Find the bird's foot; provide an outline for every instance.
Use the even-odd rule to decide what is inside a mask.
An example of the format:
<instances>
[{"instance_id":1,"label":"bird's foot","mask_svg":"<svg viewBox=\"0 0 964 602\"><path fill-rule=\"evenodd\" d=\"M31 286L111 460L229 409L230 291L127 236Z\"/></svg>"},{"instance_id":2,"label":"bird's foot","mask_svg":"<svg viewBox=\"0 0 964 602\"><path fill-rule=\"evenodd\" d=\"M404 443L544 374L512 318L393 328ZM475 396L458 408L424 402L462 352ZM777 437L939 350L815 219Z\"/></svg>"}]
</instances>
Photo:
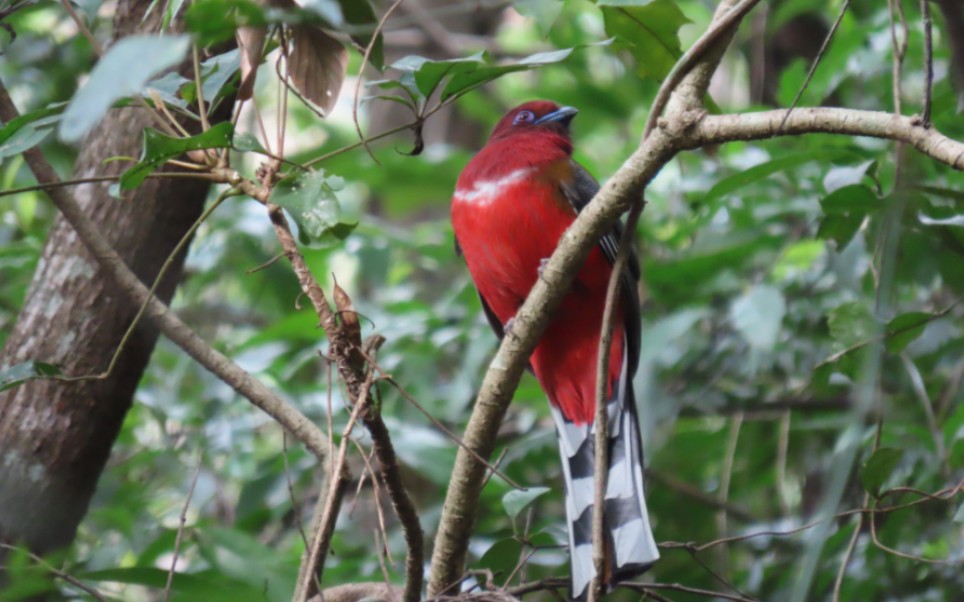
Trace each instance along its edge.
<instances>
[{"instance_id":1,"label":"bird's foot","mask_svg":"<svg viewBox=\"0 0 964 602\"><path fill-rule=\"evenodd\" d=\"M503 331L506 336L512 334L512 329L514 325L515 321L515 317L510 317L508 321L503 325Z\"/></svg>"},{"instance_id":2,"label":"bird's foot","mask_svg":"<svg viewBox=\"0 0 964 602\"><path fill-rule=\"evenodd\" d=\"M547 265L548 265L550 258L542 258L539 263L539 265L537 268L537 274L541 279Z\"/></svg>"}]
</instances>

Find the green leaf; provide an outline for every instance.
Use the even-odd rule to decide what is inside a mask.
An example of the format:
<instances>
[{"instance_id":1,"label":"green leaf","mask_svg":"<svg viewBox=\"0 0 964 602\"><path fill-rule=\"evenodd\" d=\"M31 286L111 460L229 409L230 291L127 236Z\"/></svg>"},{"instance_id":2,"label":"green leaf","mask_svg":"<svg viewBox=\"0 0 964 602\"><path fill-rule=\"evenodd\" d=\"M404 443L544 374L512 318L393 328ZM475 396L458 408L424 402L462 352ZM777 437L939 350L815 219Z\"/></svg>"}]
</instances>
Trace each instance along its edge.
<instances>
[{"instance_id":1,"label":"green leaf","mask_svg":"<svg viewBox=\"0 0 964 602\"><path fill-rule=\"evenodd\" d=\"M820 221L817 233L817 237L826 240L831 240L835 242L838 249L842 249L848 245L858 230L864 218L858 215L825 215Z\"/></svg>"},{"instance_id":2,"label":"green leaf","mask_svg":"<svg viewBox=\"0 0 964 602\"><path fill-rule=\"evenodd\" d=\"M880 489L896 468L903 454L902 450L886 447L881 447L876 450L862 467L860 473L861 483L865 491L877 498Z\"/></svg>"},{"instance_id":3,"label":"green leaf","mask_svg":"<svg viewBox=\"0 0 964 602\"><path fill-rule=\"evenodd\" d=\"M53 130L53 124L58 120L60 116L53 116L30 123L26 123L10 134L0 145L0 159L18 155L42 143Z\"/></svg>"},{"instance_id":4,"label":"green leaf","mask_svg":"<svg viewBox=\"0 0 964 602\"><path fill-rule=\"evenodd\" d=\"M537 28L543 36L548 36L549 32L563 10L564 4L562 0L514 0L513 7L523 16L531 19L534 21Z\"/></svg>"},{"instance_id":5,"label":"green leaf","mask_svg":"<svg viewBox=\"0 0 964 602\"><path fill-rule=\"evenodd\" d=\"M255 136L249 133L241 133L235 135L231 147L242 152L254 152L263 153L267 152Z\"/></svg>"},{"instance_id":6,"label":"green leaf","mask_svg":"<svg viewBox=\"0 0 964 602\"><path fill-rule=\"evenodd\" d=\"M139 93L155 74L179 64L190 46L189 36L151 35L136 35L124 38L112 46L94 68L87 82L72 98L65 111L58 130L60 138L68 142L76 142L100 120L117 100Z\"/></svg>"},{"instance_id":7,"label":"green leaf","mask_svg":"<svg viewBox=\"0 0 964 602\"><path fill-rule=\"evenodd\" d=\"M257 588L236 580L226 578L214 570L198 573L175 573L171 589L176 594L172 599L181 601L202 600L209 602L264 602L265 596L261 588ZM109 569L82 573L76 576L86 581L121 583L146 586L154 589L163 590L166 586L168 571L149 567L130 567Z\"/></svg>"},{"instance_id":8,"label":"green leaf","mask_svg":"<svg viewBox=\"0 0 964 602\"><path fill-rule=\"evenodd\" d=\"M632 2L623 0L599 0L598 4L602 11L606 33L617 40L619 46L627 48L636 60L636 71L642 77L661 79L666 76L682 53L678 32L681 27L690 21L682 12L674 0L653 0Z\"/></svg>"},{"instance_id":9,"label":"green leaf","mask_svg":"<svg viewBox=\"0 0 964 602\"><path fill-rule=\"evenodd\" d=\"M751 347L763 351L772 350L778 339L782 321L786 313L786 305L783 295L775 287L764 285L758 285L745 293L732 304L730 310L730 316L736 328Z\"/></svg>"},{"instance_id":10,"label":"green leaf","mask_svg":"<svg viewBox=\"0 0 964 602\"><path fill-rule=\"evenodd\" d=\"M220 122L204 132L187 138L176 138L167 136L151 128L146 128L144 132L144 148L139 162L122 174L120 180L121 190L129 190L135 188L141 184L147 176L169 159L180 155L188 151L212 148L224 148L230 146L233 132L233 125L229 122Z\"/></svg>"},{"instance_id":11,"label":"green leaf","mask_svg":"<svg viewBox=\"0 0 964 602\"><path fill-rule=\"evenodd\" d=\"M848 347L867 342L878 333L876 321L867 308L862 302L853 301L843 304L830 311L828 321L831 337L844 347Z\"/></svg>"},{"instance_id":12,"label":"green leaf","mask_svg":"<svg viewBox=\"0 0 964 602\"><path fill-rule=\"evenodd\" d=\"M511 519L515 520L524 509L536 499L551 490L547 487L531 487L526 490L513 490L506 493L502 498L502 502L506 512Z\"/></svg>"},{"instance_id":13,"label":"green leaf","mask_svg":"<svg viewBox=\"0 0 964 602\"><path fill-rule=\"evenodd\" d=\"M462 70L451 77L446 85L442 94L442 100L462 93L509 73L523 71L542 66L563 61L576 49L584 46L578 46L533 54L509 64L494 66L484 66L471 70ZM611 41L607 40L595 45L607 44Z\"/></svg>"},{"instance_id":14,"label":"green leaf","mask_svg":"<svg viewBox=\"0 0 964 602\"><path fill-rule=\"evenodd\" d=\"M929 322L935 319L933 315L922 312L908 312L895 317L886 325L886 339L885 344L888 351L893 354L897 354L904 350L906 346L921 335Z\"/></svg>"},{"instance_id":15,"label":"green leaf","mask_svg":"<svg viewBox=\"0 0 964 602\"><path fill-rule=\"evenodd\" d=\"M776 173L796 168L808 163L816 161L829 161L853 158L853 152L840 149L830 149L828 150L816 150L808 152L791 154L759 164L728 177L722 179L715 184L706 195L706 202L714 201L746 186L764 179Z\"/></svg>"},{"instance_id":16,"label":"green leaf","mask_svg":"<svg viewBox=\"0 0 964 602\"><path fill-rule=\"evenodd\" d=\"M483 554L478 563L481 568L488 569L492 574L507 577L516 566L522 550L522 544L514 538L508 538L499 540L495 543Z\"/></svg>"},{"instance_id":17,"label":"green leaf","mask_svg":"<svg viewBox=\"0 0 964 602\"><path fill-rule=\"evenodd\" d=\"M839 188L822 199L820 203L825 215L863 215L882 209L883 203L870 188L861 184L854 184Z\"/></svg>"},{"instance_id":18,"label":"green leaf","mask_svg":"<svg viewBox=\"0 0 964 602\"><path fill-rule=\"evenodd\" d=\"M270 202L286 209L298 224L300 241L305 245L322 246L331 246L347 237L356 226L357 222L346 222L341 219L341 209L335 192L343 186L343 180L336 176L326 176L323 170L308 172L301 172L288 177L277 184L272 192Z\"/></svg>"},{"instance_id":19,"label":"green leaf","mask_svg":"<svg viewBox=\"0 0 964 602\"><path fill-rule=\"evenodd\" d=\"M351 36L363 49L368 47L372 42L372 35L377 26L378 20L369 0L339 0L346 25L345 29ZM369 62L380 71L384 68L384 53L382 36L380 32L372 46L372 50L369 56Z\"/></svg>"},{"instance_id":20,"label":"green leaf","mask_svg":"<svg viewBox=\"0 0 964 602\"><path fill-rule=\"evenodd\" d=\"M61 102L52 104L45 108L29 112L7 122L0 131L0 157L7 156L11 156L18 153L4 154L7 141L20 131L25 127L33 123L35 127L49 126L59 120L59 115L66 103ZM58 116L52 121L48 119L54 116Z\"/></svg>"},{"instance_id":21,"label":"green leaf","mask_svg":"<svg viewBox=\"0 0 964 602\"><path fill-rule=\"evenodd\" d=\"M447 76L451 77L461 73L477 69L479 65L485 64L485 55L480 52L472 56L444 61L435 61L425 60L414 73L416 85L423 96L430 97L443 78Z\"/></svg>"},{"instance_id":22,"label":"green leaf","mask_svg":"<svg viewBox=\"0 0 964 602\"><path fill-rule=\"evenodd\" d=\"M7 390L29 381L49 377L60 376L62 373L59 367L55 365L31 360L5 368L0 369L0 392Z\"/></svg>"},{"instance_id":23,"label":"green leaf","mask_svg":"<svg viewBox=\"0 0 964 602\"><path fill-rule=\"evenodd\" d=\"M200 0L192 3L185 14L185 22L189 31L193 32L196 36L198 44L202 46L210 46L233 38L238 27L246 26L263 26L267 24L267 19L260 6L251 0Z\"/></svg>"}]
</instances>

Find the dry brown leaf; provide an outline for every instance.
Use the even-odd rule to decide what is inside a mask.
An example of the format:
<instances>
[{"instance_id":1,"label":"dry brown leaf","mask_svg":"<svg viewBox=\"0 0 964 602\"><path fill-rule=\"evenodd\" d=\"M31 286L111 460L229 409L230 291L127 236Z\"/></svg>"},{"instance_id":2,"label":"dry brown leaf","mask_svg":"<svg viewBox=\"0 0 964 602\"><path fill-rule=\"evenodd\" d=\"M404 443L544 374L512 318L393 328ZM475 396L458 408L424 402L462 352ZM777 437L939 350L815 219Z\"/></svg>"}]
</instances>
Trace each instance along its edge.
<instances>
[{"instance_id":1,"label":"dry brown leaf","mask_svg":"<svg viewBox=\"0 0 964 602\"><path fill-rule=\"evenodd\" d=\"M259 67L263 48L266 36L266 27L239 27L236 33L236 37L241 56L241 77L237 96L238 100L249 100L252 96L258 67Z\"/></svg>"},{"instance_id":2,"label":"dry brown leaf","mask_svg":"<svg viewBox=\"0 0 964 602\"><path fill-rule=\"evenodd\" d=\"M295 88L308 100L315 104L325 116L331 111L335 104L347 71L348 61L348 52L343 44L319 27L308 25L291 26L292 46L288 60L288 73Z\"/></svg>"},{"instance_id":3,"label":"dry brown leaf","mask_svg":"<svg viewBox=\"0 0 964 602\"><path fill-rule=\"evenodd\" d=\"M333 288L333 299L341 320L343 332L348 340L353 344L359 347L361 346L361 329L358 315L349 296L335 281Z\"/></svg>"}]
</instances>

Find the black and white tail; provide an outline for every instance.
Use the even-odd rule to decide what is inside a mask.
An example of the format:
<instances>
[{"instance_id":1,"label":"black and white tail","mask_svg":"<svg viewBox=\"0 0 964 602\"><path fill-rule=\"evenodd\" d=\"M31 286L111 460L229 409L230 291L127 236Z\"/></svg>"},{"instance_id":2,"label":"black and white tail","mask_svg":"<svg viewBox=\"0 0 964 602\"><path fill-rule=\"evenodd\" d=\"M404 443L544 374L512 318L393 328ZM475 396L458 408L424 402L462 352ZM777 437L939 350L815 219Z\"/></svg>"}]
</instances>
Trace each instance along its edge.
<instances>
[{"instance_id":1,"label":"black and white tail","mask_svg":"<svg viewBox=\"0 0 964 602\"><path fill-rule=\"evenodd\" d=\"M612 575L609 585L645 571L660 557L651 529L644 496L642 443L637 417L632 385L627 376L629 372L624 364L617 395L607 403L609 434L609 469L606 493L605 528ZM584 598L595 572L592 556L592 523L594 491L594 428L590 425L577 425L564 417L558 408L552 407L556 424L564 475L570 548L573 598Z\"/></svg>"}]
</instances>

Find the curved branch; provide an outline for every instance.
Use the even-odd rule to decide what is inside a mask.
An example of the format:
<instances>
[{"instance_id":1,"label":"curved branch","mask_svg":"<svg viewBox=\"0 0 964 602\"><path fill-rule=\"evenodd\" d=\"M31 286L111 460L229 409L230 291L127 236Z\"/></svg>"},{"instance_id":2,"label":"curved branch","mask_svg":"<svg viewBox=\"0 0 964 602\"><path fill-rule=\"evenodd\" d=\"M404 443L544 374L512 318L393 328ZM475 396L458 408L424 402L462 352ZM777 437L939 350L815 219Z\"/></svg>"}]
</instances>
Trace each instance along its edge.
<instances>
[{"instance_id":1,"label":"curved branch","mask_svg":"<svg viewBox=\"0 0 964 602\"><path fill-rule=\"evenodd\" d=\"M964 144L942 134L932 127L926 127L919 117L906 117L884 112L822 107L796 109L787 117L785 109L752 113L705 116L686 132L684 137L680 140L681 148L690 149L732 141L760 140L782 136L815 133L825 133L872 137L900 141L914 147L921 153L958 170L964 170Z\"/></svg>"}]
</instances>

